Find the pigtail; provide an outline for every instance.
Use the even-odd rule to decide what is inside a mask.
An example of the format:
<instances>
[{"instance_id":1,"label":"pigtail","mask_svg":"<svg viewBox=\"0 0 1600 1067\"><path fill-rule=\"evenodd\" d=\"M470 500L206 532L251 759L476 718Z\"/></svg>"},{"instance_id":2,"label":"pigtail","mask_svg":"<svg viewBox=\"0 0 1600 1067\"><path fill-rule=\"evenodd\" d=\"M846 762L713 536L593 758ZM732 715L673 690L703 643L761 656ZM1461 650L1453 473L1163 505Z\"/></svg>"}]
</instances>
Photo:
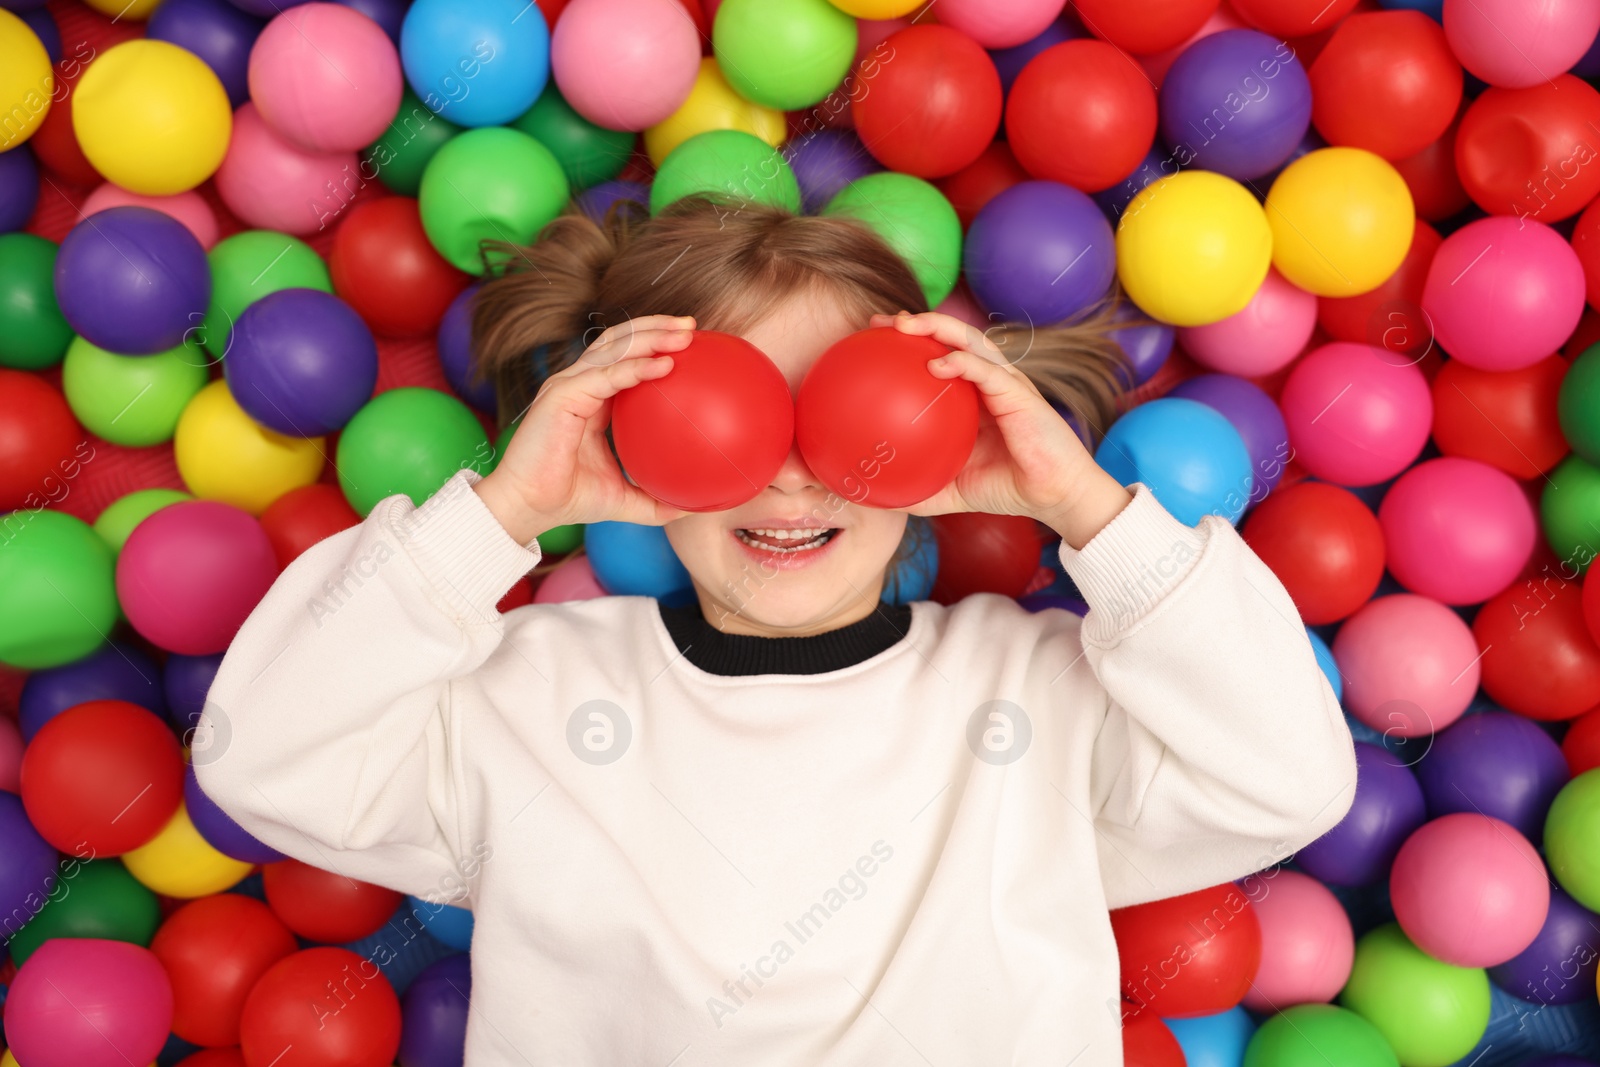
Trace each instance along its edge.
<instances>
[{"instance_id":1,"label":"pigtail","mask_svg":"<svg viewBox=\"0 0 1600 1067\"><path fill-rule=\"evenodd\" d=\"M1115 337L1116 330L1139 326L1148 321L1115 290L1106 299L1065 323L1043 327L1010 322L986 331L1006 360L1025 373L1044 396L1068 414L1090 447L1097 445L1119 413L1121 402L1136 384L1132 364Z\"/></svg>"}]
</instances>

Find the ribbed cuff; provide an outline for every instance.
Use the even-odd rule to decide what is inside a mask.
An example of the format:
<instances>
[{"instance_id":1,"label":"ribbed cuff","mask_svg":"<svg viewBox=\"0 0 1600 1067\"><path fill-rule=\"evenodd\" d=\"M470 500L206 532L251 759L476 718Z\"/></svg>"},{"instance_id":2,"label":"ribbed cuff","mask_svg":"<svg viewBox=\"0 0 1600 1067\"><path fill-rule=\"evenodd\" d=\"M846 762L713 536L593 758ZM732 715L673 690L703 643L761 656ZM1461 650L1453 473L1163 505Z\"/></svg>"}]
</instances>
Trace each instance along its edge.
<instances>
[{"instance_id":1,"label":"ribbed cuff","mask_svg":"<svg viewBox=\"0 0 1600 1067\"><path fill-rule=\"evenodd\" d=\"M439 588L459 601L469 621L489 622L497 617L496 604L514 584L543 558L537 539L526 547L515 540L472 488L482 476L468 468L461 468L420 506L407 511L392 521L397 537L418 565Z\"/></svg>"},{"instance_id":2,"label":"ribbed cuff","mask_svg":"<svg viewBox=\"0 0 1600 1067\"><path fill-rule=\"evenodd\" d=\"M1059 549L1061 562L1091 609L1085 620L1085 636L1098 641L1110 640L1140 619L1179 583L1197 561L1207 539L1205 534L1180 522L1168 512L1142 482L1128 486L1134 498L1079 551L1062 542Z\"/></svg>"}]
</instances>

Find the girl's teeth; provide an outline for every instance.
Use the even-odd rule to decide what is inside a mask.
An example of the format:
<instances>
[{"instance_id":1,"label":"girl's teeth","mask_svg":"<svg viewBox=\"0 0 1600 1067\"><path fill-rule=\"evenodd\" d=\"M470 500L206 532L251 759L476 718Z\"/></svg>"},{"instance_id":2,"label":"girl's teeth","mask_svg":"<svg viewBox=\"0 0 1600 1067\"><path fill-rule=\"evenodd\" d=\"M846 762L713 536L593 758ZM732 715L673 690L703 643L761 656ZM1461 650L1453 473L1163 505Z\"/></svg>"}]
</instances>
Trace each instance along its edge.
<instances>
[{"instance_id":1,"label":"girl's teeth","mask_svg":"<svg viewBox=\"0 0 1600 1067\"><path fill-rule=\"evenodd\" d=\"M743 543L762 550L780 553L789 553L815 550L828 542L835 531L810 529L800 530L741 529L734 532Z\"/></svg>"}]
</instances>

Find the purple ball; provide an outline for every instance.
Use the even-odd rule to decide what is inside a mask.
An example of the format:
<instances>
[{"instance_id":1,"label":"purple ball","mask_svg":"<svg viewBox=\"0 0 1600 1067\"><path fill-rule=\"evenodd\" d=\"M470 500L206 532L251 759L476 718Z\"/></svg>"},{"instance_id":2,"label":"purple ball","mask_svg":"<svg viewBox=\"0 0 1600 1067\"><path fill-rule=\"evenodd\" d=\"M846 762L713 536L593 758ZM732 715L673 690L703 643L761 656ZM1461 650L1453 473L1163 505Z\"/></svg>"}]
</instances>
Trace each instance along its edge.
<instances>
[{"instance_id":1,"label":"purple ball","mask_svg":"<svg viewBox=\"0 0 1600 1067\"><path fill-rule=\"evenodd\" d=\"M1174 343L1175 331L1169 324L1151 323L1146 325L1132 326L1114 330L1111 335L1127 356L1132 366L1135 385L1141 385L1149 381L1159 371L1169 358ZM1137 311L1125 304L1117 317L1121 319L1137 317Z\"/></svg>"},{"instance_id":2,"label":"purple ball","mask_svg":"<svg viewBox=\"0 0 1600 1067\"><path fill-rule=\"evenodd\" d=\"M44 46L52 64L60 63L62 53L62 42L58 26L52 14L42 7L18 13L20 18L31 28Z\"/></svg>"},{"instance_id":3,"label":"purple ball","mask_svg":"<svg viewBox=\"0 0 1600 1067\"><path fill-rule=\"evenodd\" d=\"M1518 1067L1600 1067L1590 1060L1564 1054L1549 1054L1522 1061Z\"/></svg>"},{"instance_id":4,"label":"purple ball","mask_svg":"<svg viewBox=\"0 0 1600 1067\"><path fill-rule=\"evenodd\" d=\"M497 395L492 379L476 385L470 381L471 357L471 301L480 285L474 284L461 292L452 302L441 321L437 336L437 350L446 377L452 389L473 407L491 414L497 411Z\"/></svg>"},{"instance_id":5,"label":"purple ball","mask_svg":"<svg viewBox=\"0 0 1600 1067\"><path fill-rule=\"evenodd\" d=\"M1489 977L1502 989L1524 1000L1540 1004L1572 1004L1591 1001L1595 995L1597 971L1600 967L1600 916L1583 907L1557 885L1551 885L1548 917L1532 944L1512 959L1488 969Z\"/></svg>"},{"instance_id":6,"label":"purple ball","mask_svg":"<svg viewBox=\"0 0 1600 1067\"><path fill-rule=\"evenodd\" d=\"M464 953L439 958L418 973L401 998L402 1032L398 1059L402 1067L462 1067L471 983L470 955Z\"/></svg>"},{"instance_id":7,"label":"purple ball","mask_svg":"<svg viewBox=\"0 0 1600 1067\"><path fill-rule=\"evenodd\" d=\"M1587 51L1567 72L1581 78L1590 79L1600 77L1600 34L1596 38Z\"/></svg>"},{"instance_id":8,"label":"purple ball","mask_svg":"<svg viewBox=\"0 0 1600 1067\"><path fill-rule=\"evenodd\" d=\"M1475 812L1498 818L1512 825L1535 845L1541 843L1545 817L1555 796L1570 778L1570 770L1559 746L1535 721L1502 710L1466 715L1437 734L1425 757L1414 768L1432 816Z\"/></svg>"},{"instance_id":9,"label":"purple ball","mask_svg":"<svg viewBox=\"0 0 1600 1067\"><path fill-rule=\"evenodd\" d=\"M852 181L884 169L867 151L854 131L825 129L806 134L788 143L783 149L783 155L790 165L801 189L803 209L806 213L817 214L841 190Z\"/></svg>"},{"instance_id":10,"label":"purple ball","mask_svg":"<svg viewBox=\"0 0 1600 1067\"><path fill-rule=\"evenodd\" d=\"M0 0L0 9L4 9L19 13L44 7L48 0Z\"/></svg>"},{"instance_id":11,"label":"purple ball","mask_svg":"<svg viewBox=\"0 0 1600 1067\"><path fill-rule=\"evenodd\" d=\"M248 80L248 60L255 41L265 27L266 20L255 16L224 0L163 0L147 22L147 37L172 43L195 54L217 75L229 97L231 106L237 108L249 97Z\"/></svg>"},{"instance_id":12,"label":"purple ball","mask_svg":"<svg viewBox=\"0 0 1600 1067\"><path fill-rule=\"evenodd\" d=\"M576 197L576 203L582 212L597 222L602 222L611 206L619 200L631 200L648 209L649 197L649 187L646 183L617 179L611 179L586 189Z\"/></svg>"},{"instance_id":13,"label":"purple ball","mask_svg":"<svg viewBox=\"0 0 1600 1067\"><path fill-rule=\"evenodd\" d=\"M999 193L984 206L970 224L962 262L972 292L983 307L1007 320L1043 326L1058 323L1096 304L1106 295L1113 281L1116 265L1114 236L1106 218L1087 194L1053 181L1025 181Z\"/></svg>"},{"instance_id":14,"label":"purple ball","mask_svg":"<svg viewBox=\"0 0 1600 1067\"><path fill-rule=\"evenodd\" d=\"M1276 168L1263 177L1245 184L1255 194L1257 199L1264 202L1272 186L1283 171L1291 164L1309 153L1329 146L1313 128L1308 130L1299 143L1286 159Z\"/></svg>"},{"instance_id":15,"label":"purple ball","mask_svg":"<svg viewBox=\"0 0 1600 1067\"><path fill-rule=\"evenodd\" d=\"M163 689L162 671L151 658L135 646L118 642L108 642L91 654L68 664L32 672L23 684L19 700L18 724L24 740L29 741L50 720L69 708L88 701L107 699L126 701L146 708L161 717L167 710Z\"/></svg>"},{"instance_id":16,"label":"purple ball","mask_svg":"<svg viewBox=\"0 0 1600 1067\"><path fill-rule=\"evenodd\" d=\"M1094 194L1093 198L1102 211L1113 224L1119 223L1123 213L1134 198L1149 184L1181 171L1177 160L1158 143L1150 149L1145 158L1133 172L1117 184Z\"/></svg>"},{"instance_id":17,"label":"purple ball","mask_svg":"<svg viewBox=\"0 0 1600 1067\"><path fill-rule=\"evenodd\" d=\"M0 154L0 234L21 230L31 217L37 203L40 188L38 167L32 149L25 143Z\"/></svg>"},{"instance_id":18,"label":"purple ball","mask_svg":"<svg viewBox=\"0 0 1600 1067\"><path fill-rule=\"evenodd\" d=\"M333 1L364 14L378 24L398 48L401 29L410 0L335 0Z\"/></svg>"},{"instance_id":19,"label":"purple ball","mask_svg":"<svg viewBox=\"0 0 1600 1067\"><path fill-rule=\"evenodd\" d=\"M1188 46L1170 67L1159 93L1160 131L1180 162L1243 180L1259 177L1282 165L1307 131L1311 122L1312 96L1308 75L1292 49L1280 39L1253 30L1237 29L1213 33Z\"/></svg>"},{"instance_id":20,"label":"purple ball","mask_svg":"<svg viewBox=\"0 0 1600 1067\"><path fill-rule=\"evenodd\" d=\"M57 849L40 836L28 818L18 795L0 789L0 913L8 917L0 927L0 944L8 939L23 924L43 907L57 879Z\"/></svg>"},{"instance_id":21,"label":"purple ball","mask_svg":"<svg viewBox=\"0 0 1600 1067\"><path fill-rule=\"evenodd\" d=\"M1059 608L1069 611L1082 617L1088 613L1088 604L1080 598L1040 592L1027 595L1019 599L1018 603L1032 614L1050 608Z\"/></svg>"},{"instance_id":22,"label":"purple ball","mask_svg":"<svg viewBox=\"0 0 1600 1067\"><path fill-rule=\"evenodd\" d=\"M309 0L229 0L232 5L247 13L269 20L282 11L297 6Z\"/></svg>"},{"instance_id":23,"label":"purple ball","mask_svg":"<svg viewBox=\"0 0 1600 1067\"><path fill-rule=\"evenodd\" d=\"M1358 767L1358 783L1350 811L1332 829L1300 850L1294 858L1303 871L1333 886L1367 886L1386 878L1395 856L1402 844L1426 819L1426 806L1422 790L1410 768L1381 746L1357 741L1354 746Z\"/></svg>"},{"instance_id":24,"label":"purple ball","mask_svg":"<svg viewBox=\"0 0 1600 1067\"><path fill-rule=\"evenodd\" d=\"M1250 455L1253 481L1249 496L1252 503L1262 500L1280 481L1289 455L1288 433L1285 421L1276 403L1259 387L1237 376L1225 374L1205 374L1182 382L1167 394L1199 401L1223 414L1239 433Z\"/></svg>"},{"instance_id":25,"label":"purple ball","mask_svg":"<svg viewBox=\"0 0 1600 1067\"><path fill-rule=\"evenodd\" d=\"M1034 38L1010 48L992 50L988 53L1000 76L1003 93L1008 96L1014 82L1028 62L1045 50L1059 43L1090 36L1072 14L1070 6L1059 17Z\"/></svg>"},{"instance_id":26,"label":"purple ball","mask_svg":"<svg viewBox=\"0 0 1600 1067\"><path fill-rule=\"evenodd\" d=\"M343 427L372 396L378 373L377 349L372 333L358 313L337 296L312 288L290 288L271 293L250 304L234 323L224 368L229 390L247 414L269 428L287 435L305 438L321 436Z\"/></svg>"},{"instance_id":27,"label":"purple ball","mask_svg":"<svg viewBox=\"0 0 1600 1067\"><path fill-rule=\"evenodd\" d=\"M73 329L95 345L117 354L149 354L166 351L182 343L189 328L202 322L211 296L211 272L205 250L189 229L170 215L141 205L108 208L78 222L62 242L55 265L54 286L61 312Z\"/></svg>"},{"instance_id":28,"label":"purple ball","mask_svg":"<svg viewBox=\"0 0 1600 1067\"><path fill-rule=\"evenodd\" d=\"M169 655L163 669L163 685L166 701L168 718L180 735L196 727L205 704L205 700L225 653L193 656L173 653Z\"/></svg>"},{"instance_id":29,"label":"purple ball","mask_svg":"<svg viewBox=\"0 0 1600 1067\"><path fill-rule=\"evenodd\" d=\"M270 863L286 858L283 854L261 842L246 831L210 799L199 786L193 762L185 767L184 800L188 815L196 830L206 842L221 853L239 861L253 863Z\"/></svg>"}]
</instances>

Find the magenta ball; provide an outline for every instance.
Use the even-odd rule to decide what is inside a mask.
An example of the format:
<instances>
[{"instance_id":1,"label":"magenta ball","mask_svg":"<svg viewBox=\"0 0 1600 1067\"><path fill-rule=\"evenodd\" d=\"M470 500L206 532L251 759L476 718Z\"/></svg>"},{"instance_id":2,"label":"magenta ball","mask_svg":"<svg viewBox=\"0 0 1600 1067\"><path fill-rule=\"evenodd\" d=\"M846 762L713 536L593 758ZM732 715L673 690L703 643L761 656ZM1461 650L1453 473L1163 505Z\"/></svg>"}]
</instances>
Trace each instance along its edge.
<instances>
[{"instance_id":1,"label":"magenta ball","mask_svg":"<svg viewBox=\"0 0 1600 1067\"><path fill-rule=\"evenodd\" d=\"M1398 852L1391 870L1390 895L1397 921L1408 937L1425 952L1448 963L1472 968L1496 966L1516 956L1533 943L1544 923L1550 904L1550 880L1540 854L1520 832L1504 821L1477 813L1451 813L1432 820L1415 831Z\"/></svg>"},{"instance_id":2,"label":"magenta ball","mask_svg":"<svg viewBox=\"0 0 1600 1067\"><path fill-rule=\"evenodd\" d=\"M556 603L592 599L608 595L596 578L588 558L582 555L570 557L559 564L544 577L535 591L533 598L534 603Z\"/></svg>"},{"instance_id":3,"label":"magenta ball","mask_svg":"<svg viewBox=\"0 0 1600 1067\"><path fill-rule=\"evenodd\" d=\"M1275 372L1288 364L1304 349L1317 326L1318 297L1292 285L1274 268L1270 268L1261 287L1242 310L1221 321L1204 326L1179 328L1177 342L1198 363L1214 371L1246 377L1257 377Z\"/></svg>"},{"instance_id":4,"label":"magenta ball","mask_svg":"<svg viewBox=\"0 0 1600 1067\"><path fill-rule=\"evenodd\" d=\"M165 213L183 224L196 238L204 249L208 250L219 240L219 226L213 209L197 191L190 190L169 196L150 196L134 193L107 181L95 189L84 201L79 210L84 218L114 207L135 206L146 207Z\"/></svg>"},{"instance_id":5,"label":"magenta ball","mask_svg":"<svg viewBox=\"0 0 1600 1067\"><path fill-rule=\"evenodd\" d=\"M390 38L374 20L359 12L337 3L309 3L288 9L272 19L259 36L250 54L248 73L250 96L265 121L280 135L304 150L322 153L363 149L383 133L399 109L403 81L399 57Z\"/></svg>"},{"instance_id":6,"label":"magenta ball","mask_svg":"<svg viewBox=\"0 0 1600 1067\"><path fill-rule=\"evenodd\" d=\"M214 178L218 192L227 207L247 226L299 235L310 234L337 222L345 206L366 182L354 151L322 153L308 151L291 143L269 127L253 102L247 102L235 112L232 134L226 154Z\"/></svg>"},{"instance_id":7,"label":"magenta ball","mask_svg":"<svg viewBox=\"0 0 1600 1067\"><path fill-rule=\"evenodd\" d=\"M272 544L258 521L246 511L215 500L183 501L161 509L139 524L128 538L117 561L116 588L122 608L135 630L160 648L186 655L205 655L224 651L245 619L277 578L278 568Z\"/></svg>"},{"instance_id":8,"label":"magenta ball","mask_svg":"<svg viewBox=\"0 0 1600 1067\"><path fill-rule=\"evenodd\" d=\"M145 947L117 940L66 937L46 939L17 972L4 1005L4 1035L17 1062L33 1067L123 1067L152 1063L165 1044L173 1016L173 992L167 974L156 956Z\"/></svg>"},{"instance_id":9,"label":"magenta ball","mask_svg":"<svg viewBox=\"0 0 1600 1067\"><path fill-rule=\"evenodd\" d=\"M1295 459L1313 476L1344 486L1365 486L1387 481L1406 469L1420 455L1431 431L1433 408L1428 381L1418 366L1401 363L1385 350L1362 344L1335 341L1306 354L1291 370L1279 398Z\"/></svg>"},{"instance_id":10,"label":"magenta ball","mask_svg":"<svg viewBox=\"0 0 1600 1067\"><path fill-rule=\"evenodd\" d=\"M695 25L678 4L647 0L573 0L558 19L551 41L551 69L561 95L584 119L613 130L640 131L664 121L686 100L701 67L701 45Z\"/></svg>"},{"instance_id":11,"label":"magenta ball","mask_svg":"<svg viewBox=\"0 0 1600 1067\"><path fill-rule=\"evenodd\" d=\"M1331 650L1344 681L1343 705L1356 719L1389 737L1410 738L1437 732L1457 720L1471 703L1480 680L1479 650L1469 626L1452 610L1436 600L1405 593L1377 597L1350 616L1337 631Z\"/></svg>"},{"instance_id":12,"label":"magenta ball","mask_svg":"<svg viewBox=\"0 0 1600 1067\"><path fill-rule=\"evenodd\" d=\"M1489 599L1512 583L1533 554L1538 530L1532 504L1517 482L1502 470L1472 459L1445 456L1420 463L1400 476L1388 490L1378 510L1389 571L1406 589L1452 605L1478 604Z\"/></svg>"},{"instance_id":13,"label":"magenta ball","mask_svg":"<svg viewBox=\"0 0 1600 1067\"><path fill-rule=\"evenodd\" d=\"M1576 329L1585 305L1585 277L1579 257L1570 244L1548 225L1523 218L1496 216L1471 222L1444 239L1429 268L1421 304L1445 353L1470 366L1487 371L1509 371L1529 366L1557 352Z\"/></svg>"},{"instance_id":14,"label":"magenta ball","mask_svg":"<svg viewBox=\"0 0 1600 1067\"><path fill-rule=\"evenodd\" d=\"M1333 893L1317 879L1298 871L1278 868L1266 874L1250 876L1241 883L1250 897L1261 929L1261 962L1243 1002L1245 1007L1271 1014L1279 1005L1331 1002L1349 978L1354 956L1354 932L1347 913Z\"/></svg>"},{"instance_id":15,"label":"magenta ball","mask_svg":"<svg viewBox=\"0 0 1600 1067\"><path fill-rule=\"evenodd\" d=\"M1442 22L1450 49L1469 72L1491 85L1512 88L1543 85L1581 60L1600 30L1600 5L1591 0L1443 0Z\"/></svg>"}]
</instances>

